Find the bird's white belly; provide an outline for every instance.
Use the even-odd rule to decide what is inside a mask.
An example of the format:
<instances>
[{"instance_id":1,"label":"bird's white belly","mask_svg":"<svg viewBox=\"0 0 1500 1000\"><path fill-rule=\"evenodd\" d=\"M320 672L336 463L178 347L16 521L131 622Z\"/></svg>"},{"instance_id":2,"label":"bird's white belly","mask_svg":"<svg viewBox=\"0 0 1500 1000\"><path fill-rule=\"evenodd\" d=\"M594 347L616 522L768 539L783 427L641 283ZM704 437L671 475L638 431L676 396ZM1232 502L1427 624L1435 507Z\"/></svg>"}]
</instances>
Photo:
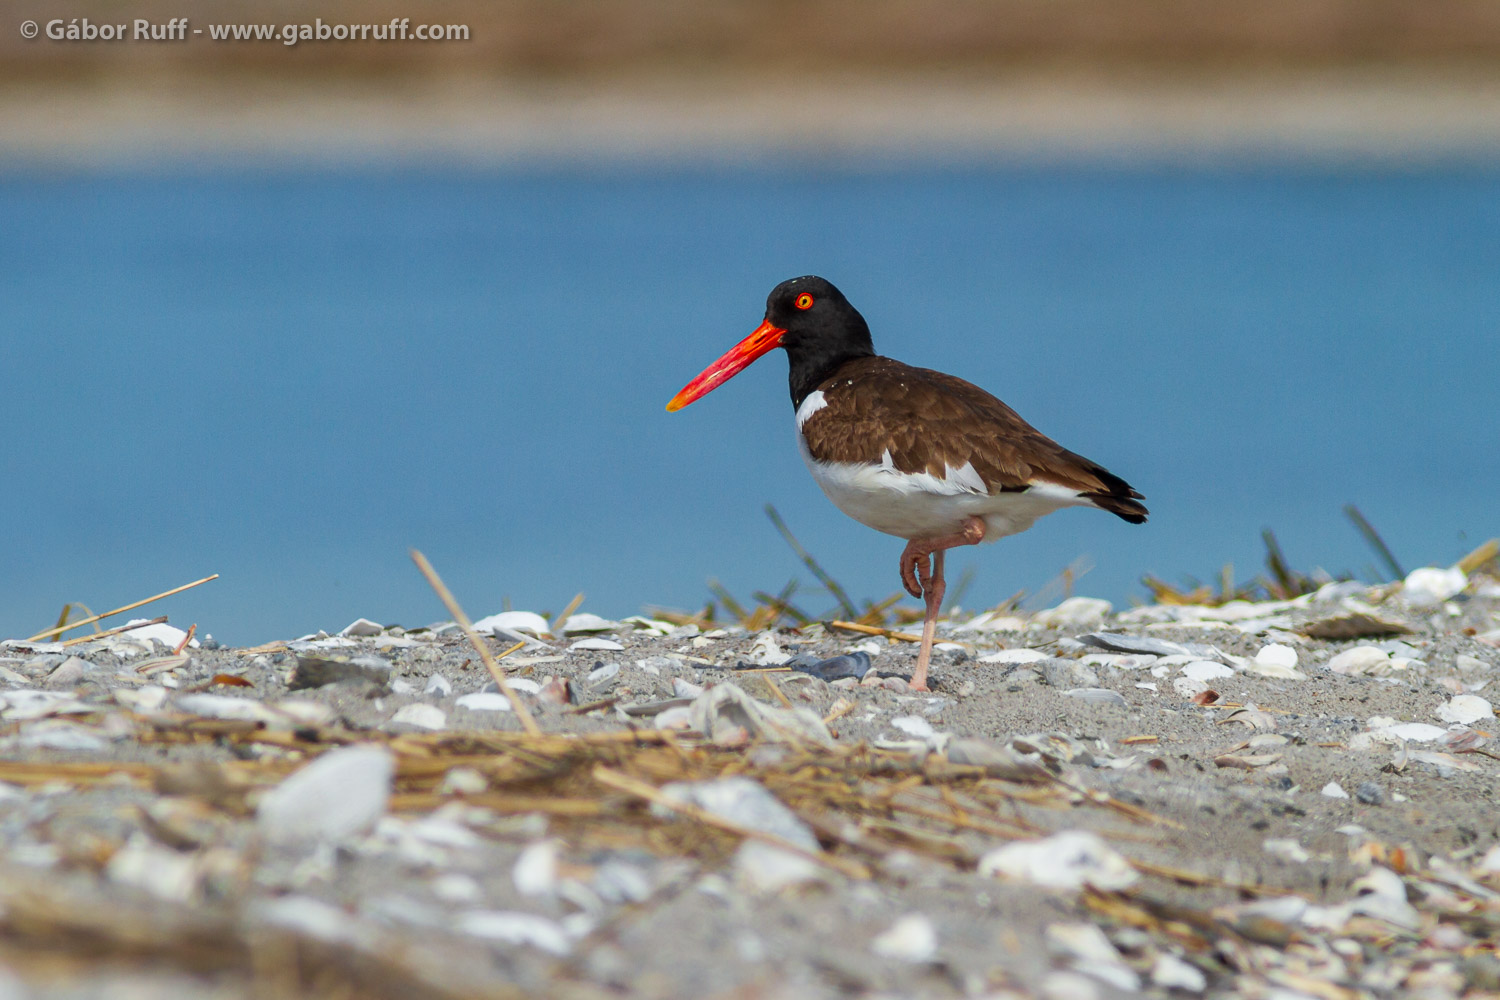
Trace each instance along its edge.
<instances>
[{"instance_id":1,"label":"bird's white belly","mask_svg":"<svg viewBox=\"0 0 1500 1000\"><path fill-rule=\"evenodd\" d=\"M799 450L819 487L842 512L877 531L908 539L938 537L958 532L969 517L980 516L986 523L985 542L1026 530L1041 516L1066 506L1091 505L1074 491L1046 483L1033 484L1026 492L989 492L971 466L948 470L943 478L927 473L907 473L896 470L887 456L882 464L820 462L812 458L799 432Z\"/></svg>"}]
</instances>

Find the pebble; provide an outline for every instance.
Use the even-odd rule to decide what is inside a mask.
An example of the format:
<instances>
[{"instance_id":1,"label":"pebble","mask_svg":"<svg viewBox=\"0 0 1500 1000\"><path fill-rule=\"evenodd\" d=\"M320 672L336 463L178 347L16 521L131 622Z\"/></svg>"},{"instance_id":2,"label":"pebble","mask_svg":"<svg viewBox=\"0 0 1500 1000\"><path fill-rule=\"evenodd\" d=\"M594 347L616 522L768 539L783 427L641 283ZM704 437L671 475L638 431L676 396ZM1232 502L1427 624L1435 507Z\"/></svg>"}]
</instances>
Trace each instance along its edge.
<instances>
[{"instance_id":1,"label":"pebble","mask_svg":"<svg viewBox=\"0 0 1500 1000\"><path fill-rule=\"evenodd\" d=\"M859 679L864 678L872 668L871 654L862 649L849 653L825 659L802 654L793 657L783 664L795 670L829 682L848 677Z\"/></svg>"},{"instance_id":2,"label":"pebble","mask_svg":"<svg viewBox=\"0 0 1500 1000\"><path fill-rule=\"evenodd\" d=\"M389 659L369 653L350 657L299 655L296 665L286 685L293 690L319 687L330 684L348 681L366 681L383 688L389 685L394 667Z\"/></svg>"},{"instance_id":3,"label":"pebble","mask_svg":"<svg viewBox=\"0 0 1500 1000\"><path fill-rule=\"evenodd\" d=\"M1099 677L1092 668L1076 660L1051 658L1041 661L1039 668L1042 676L1049 685L1058 688L1095 687L1099 684Z\"/></svg>"},{"instance_id":4,"label":"pebble","mask_svg":"<svg viewBox=\"0 0 1500 1000\"><path fill-rule=\"evenodd\" d=\"M256 825L260 833L273 843L296 844L319 841L334 842L369 828L386 812L394 773L394 757L382 747L358 745L328 751L282 781L262 797L256 809Z\"/></svg>"},{"instance_id":5,"label":"pebble","mask_svg":"<svg viewBox=\"0 0 1500 1000\"><path fill-rule=\"evenodd\" d=\"M590 686L596 686L615 677L621 669L619 662L611 662L600 665L589 672L586 677L586 683Z\"/></svg>"},{"instance_id":6,"label":"pebble","mask_svg":"<svg viewBox=\"0 0 1500 1000\"><path fill-rule=\"evenodd\" d=\"M70 656L49 673L46 682L49 686L59 688L76 686L93 668L89 662L77 656Z\"/></svg>"},{"instance_id":7,"label":"pebble","mask_svg":"<svg viewBox=\"0 0 1500 1000\"><path fill-rule=\"evenodd\" d=\"M1355 798L1362 803L1370 805L1383 805L1385 801L1385 793L1381 786L1372 781L1365 781L1358 784L1355 794Z\"/></svg>"},{"instance_id":8,"label":"pebble","mask_svg":"<svg viewBox=\"0 0 1500 1000\"><path fill-rule=\"evenodd\" d=\"M1122 695L1115 691L1104 688L1077 688L1064 691L1064 695L1093 705L1108 705L1126 707L1129 703Z\"/></svg>"}]
</instances>

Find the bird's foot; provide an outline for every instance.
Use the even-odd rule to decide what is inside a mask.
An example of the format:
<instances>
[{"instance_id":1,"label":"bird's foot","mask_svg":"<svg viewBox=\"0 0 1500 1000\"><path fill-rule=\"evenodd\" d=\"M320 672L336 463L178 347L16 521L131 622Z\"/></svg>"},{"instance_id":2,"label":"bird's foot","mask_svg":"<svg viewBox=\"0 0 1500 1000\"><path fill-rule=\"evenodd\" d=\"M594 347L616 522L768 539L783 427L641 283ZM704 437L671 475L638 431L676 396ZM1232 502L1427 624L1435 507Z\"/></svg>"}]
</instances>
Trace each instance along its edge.
<instances>
[{"instance_id":1,"label":"bird's foot","mask_svg":"<svg viewBox=\"0 0 1500 1000\"><path fill-rule=\"evenodd\" d=\"M928 552L921 552L916 542L908 542L907 548L903 551L900 561L901 580L906 591L915 598L922 598L927 584L931 579L930 558Z\"/></svg>"},{"instance_id":2,"label":"bird's foot","mask_svg":"<svg viewBox=\"0 0 1500 1000\"><path fill-rule=\"evenodd\" d=\"M930 692L931 690L924 678L920 680L914 677L908 684L909 690L920 692Z\"/></svg>"}]
</instances>

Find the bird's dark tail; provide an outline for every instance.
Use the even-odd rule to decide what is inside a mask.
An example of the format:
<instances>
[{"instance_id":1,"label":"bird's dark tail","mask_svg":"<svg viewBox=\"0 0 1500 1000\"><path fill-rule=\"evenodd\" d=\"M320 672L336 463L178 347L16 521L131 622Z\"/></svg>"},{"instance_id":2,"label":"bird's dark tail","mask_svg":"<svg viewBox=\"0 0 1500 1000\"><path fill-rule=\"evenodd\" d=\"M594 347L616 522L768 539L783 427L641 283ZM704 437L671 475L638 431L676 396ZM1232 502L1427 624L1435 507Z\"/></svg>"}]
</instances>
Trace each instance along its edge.
<instances>
[{"instance_id":1,"label":"bird's dark tail","mask_svg":"<svg viewBox=\"0 0 1500 1000\"><path fill-rule=\"evenodd\" d=\"M1093 466L1090 470L1104 486L1103 490L1088 492L1081 494L1099 508L1112 513L1126 521L1135 524L1145 523L1149 511L1140 501L1145 497L1119 477L1098 466Z\"/></svg>"}]
</instances>

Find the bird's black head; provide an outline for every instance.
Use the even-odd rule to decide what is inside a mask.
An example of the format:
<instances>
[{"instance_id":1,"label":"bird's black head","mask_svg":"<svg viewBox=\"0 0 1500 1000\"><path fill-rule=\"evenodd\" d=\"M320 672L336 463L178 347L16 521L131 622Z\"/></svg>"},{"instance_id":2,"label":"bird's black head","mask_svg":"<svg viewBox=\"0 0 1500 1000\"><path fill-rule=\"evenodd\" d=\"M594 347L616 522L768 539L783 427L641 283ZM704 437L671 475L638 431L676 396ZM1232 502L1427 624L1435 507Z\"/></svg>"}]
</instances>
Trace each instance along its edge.
<instances>
[{"instance_id":1,"label":"bird's black head","mask_svg":"<svg viewBox=\"0 0 1500 1000\"><path fill-rule=\"evenodd\" d=\"M794 406L798 406L832 371L845 361L874 354L869 328L864 318L832 283L821 277L809 275L782 282L767 297L766 322L784 331L779 344L786 349L789 360L789 382Z\"/></svg>"},{"instance_id":2,"label":"bird's black head","mask_svg":"<svg viewBox=\"0 0 1500 1000\"><path fill-rule=\"evenodd\" d=\"M874 354L867 322L834 285L819 276L804 276L780 283L769 295L764 322L751 334L706 369L667 404L670 412L681 408L708 393L775 347L785 347L790 361L789 382L794 406L798 406L832 371L845 361Z\"/></svg>"}]
</instances>

